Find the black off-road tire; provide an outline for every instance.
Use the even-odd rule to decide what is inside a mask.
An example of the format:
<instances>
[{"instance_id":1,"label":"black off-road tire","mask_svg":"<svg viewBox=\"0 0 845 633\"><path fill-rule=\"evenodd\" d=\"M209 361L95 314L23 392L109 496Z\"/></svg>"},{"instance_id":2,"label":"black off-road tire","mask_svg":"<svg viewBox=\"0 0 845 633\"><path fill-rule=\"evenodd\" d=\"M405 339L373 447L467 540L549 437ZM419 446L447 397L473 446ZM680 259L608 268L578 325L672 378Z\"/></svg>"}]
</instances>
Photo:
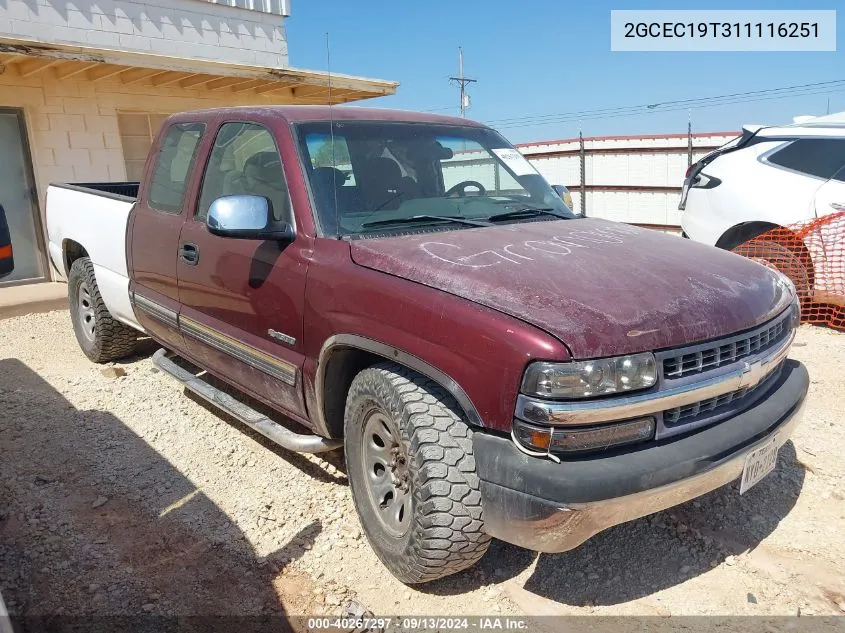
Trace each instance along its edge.
<instances>
[{"instance_id":1,"label":"black off-road tire","mask_svg":"<svg viewBox=\"0 0 845 633\"><path fill-rule=\"evenodd\" d=\"M370 544L387 568L403 583L410 584L429 582L471 567L485 554L491 538L483 530L482 507L472 441L472 433L453 398L436 383L397 364L386 362L361 371L354 379L348 393L344 419L346 463L355 506ZM394 421L405 455L410 484L411 516L407 533L397 537L383 527L369 494L364 461L364 425L374 410Z\"/></svg>"},{"instance_id":2,"label":"black off-road tire","mask_svg":"<svg viewBox=\"0 0 845 633\"><path fill-rule=\"evenodd\" d=\"M812 293L812 280L810 267L812 262L807 262L795 252L783 245L772 241L762 240L754 240L734 247L732 251L775 269L787 276L794 284L799 298L803 301L810 300Z\"/></svg>"},{"instance_id":3,"label":"black off-road tire","mask_svg":"<svg viewBox=\"0 0 845 633\"><path fill-rule=\"evenodd\" d=\"M74 260L69 273L68 286L69 308L76 338L82 350L89 359L97 363L106 363L132 355L137 347L138 332L118 321L112 316L103 302L97 284L93 265L89 257ZM93 323L86 321L80 309L80 287L87 289L88 302Z\"/></svg>"}]
</instances>

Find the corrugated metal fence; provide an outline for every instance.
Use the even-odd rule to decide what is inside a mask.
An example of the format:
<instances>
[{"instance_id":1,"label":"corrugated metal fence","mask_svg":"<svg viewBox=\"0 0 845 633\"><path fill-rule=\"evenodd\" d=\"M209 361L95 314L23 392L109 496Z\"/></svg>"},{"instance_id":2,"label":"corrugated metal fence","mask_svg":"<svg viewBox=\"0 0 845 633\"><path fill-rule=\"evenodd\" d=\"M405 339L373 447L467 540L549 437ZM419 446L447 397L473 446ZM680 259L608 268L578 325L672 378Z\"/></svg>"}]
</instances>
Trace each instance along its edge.
<instances>
[{"instance_id":1,"label":"corrugated metal fence","mask_svg":"<svg viewBox=\"0 0 845 633\"><path fill-rule=\"evenodd\" d=\"M680 215L677 209L683 179L690 160L690 137L686 134L584 137L584 183L581 178L580 142L578 138L522 144L516 146L551 184L563 184L571 190L576 210L581 211L581 194L582 186L585 193L587 215L630 223L660 227L680 227ZM738 136L738 132L695 133L691 136L692 162Z\"/></svg>"},{"instance_id":2,"label":"corrugated metal fence","mask_svg":"<svg viewBox=\"0 0 845 633\"><path fill-rule=\"evenodd\" d=\"M680 214L677 209L683 179L690 160L694 161L739 135L734 132L709 133L640 136L588 137L583 139L583 157L579 138L517 145L518 149L551 184L567 185L572 194L575 210L582 211L582 198L586 203L586 215L673 231L680 231ZM466 180L478 181L488 188L500 191L521 188L512 177L488 158L481 158L478 152L456 152L454 158L444 163L444 177L447 186Z\"/></svg>"}]
</instances>

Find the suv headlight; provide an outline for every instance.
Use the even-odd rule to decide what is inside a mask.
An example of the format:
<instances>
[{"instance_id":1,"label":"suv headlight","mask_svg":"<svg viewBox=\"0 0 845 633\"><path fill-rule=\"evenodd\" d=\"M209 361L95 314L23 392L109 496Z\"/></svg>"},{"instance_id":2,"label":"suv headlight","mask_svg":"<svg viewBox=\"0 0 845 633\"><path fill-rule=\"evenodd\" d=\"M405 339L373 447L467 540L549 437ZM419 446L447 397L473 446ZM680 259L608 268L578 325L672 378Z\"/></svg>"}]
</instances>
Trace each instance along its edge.
<instances>
[{"instance_id":1,"label":"suv headlight","mask_svg":"<svg viewBox=\"0 0 845 633\"><path fill-rule=\"evenodd\" d=\"M795 293L791 308L791 324L794 330L796 328L800 325L801 319L801 304L799 296Z\"/></svg>"},{"instance_id":2,"label":"suv headlight","mask_svg":"<svg viewBox=\"0 0 845 633\"><path fill-rule=\"evenodd\" d=\"M522 393L552 399L580 399L627 392L649 388L656 384L657 374L655 359L652 353L643 353L612 358L562 363L539 362L531 363L525 373L522 383Z\"/></svg>"}]
</instances>

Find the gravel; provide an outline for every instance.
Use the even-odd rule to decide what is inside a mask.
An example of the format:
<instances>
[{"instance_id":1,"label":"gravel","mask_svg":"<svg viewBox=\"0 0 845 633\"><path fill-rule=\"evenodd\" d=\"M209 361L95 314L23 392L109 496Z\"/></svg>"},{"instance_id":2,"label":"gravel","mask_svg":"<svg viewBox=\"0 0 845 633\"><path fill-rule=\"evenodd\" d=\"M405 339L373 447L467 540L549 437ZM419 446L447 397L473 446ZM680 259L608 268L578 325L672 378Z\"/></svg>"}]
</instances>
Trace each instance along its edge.
<instances>
[{"instance_id":1,"label":"gravel","mask_svg":"<svg viewBox=\"0 0 845 633\"><path fill-rule=\"evenodd\" d=\"M543 556L496 541L476 568L422 587L407 588L388 574L367 544L354 512L340 454L321 457L290 454L184 394L178 384L153 368L148 353L105 368L88 362L76 345L67 313L57 312L4 320L0 329L0 590L11 615L84 614L206 615L211 614L336 614L365 610L381 615L715 614L772 615L841 614L845 609L845 581L840 562L845 559L845 429L845 335L826 329L802 326L792 356L807 364L813 381L804 423L782 451L777 470L741 498L731 485L685 505L605 531L570 553Z\"/></svg>"}]
</instances>

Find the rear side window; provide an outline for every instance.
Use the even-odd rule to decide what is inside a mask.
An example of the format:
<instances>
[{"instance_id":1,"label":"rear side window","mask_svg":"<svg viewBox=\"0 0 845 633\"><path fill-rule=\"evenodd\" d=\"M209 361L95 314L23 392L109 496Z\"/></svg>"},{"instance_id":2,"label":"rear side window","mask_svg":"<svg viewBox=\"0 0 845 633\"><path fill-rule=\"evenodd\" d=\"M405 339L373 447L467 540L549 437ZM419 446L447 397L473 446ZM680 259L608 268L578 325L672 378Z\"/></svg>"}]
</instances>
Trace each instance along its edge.
<instances>
[{"instance_id":1,"label":"rear side window","mask_svg":"<svg viewBox=\"0 0 845 633\"><path fill-rule=\"evenodd\" d=\"M836 176L836 180L845 180L845 139L822 139L798 139L769 155L767 159L769 163L783 167L808 175L827 180Z\"/></svg>"},{"instance_id":2,"label":"rear side window","mask_svg":"<svg viewBox=\"0 0 845 633\"><path fill-rule=\"evenodd\" d=\"M184 196L196 156L198 146L205 128L205 124L197 123L173 124L166 133L162 141L151 178L148 198L149 206L157 210L177 214L181 211Z\"/></svg>"}]
</instances>

